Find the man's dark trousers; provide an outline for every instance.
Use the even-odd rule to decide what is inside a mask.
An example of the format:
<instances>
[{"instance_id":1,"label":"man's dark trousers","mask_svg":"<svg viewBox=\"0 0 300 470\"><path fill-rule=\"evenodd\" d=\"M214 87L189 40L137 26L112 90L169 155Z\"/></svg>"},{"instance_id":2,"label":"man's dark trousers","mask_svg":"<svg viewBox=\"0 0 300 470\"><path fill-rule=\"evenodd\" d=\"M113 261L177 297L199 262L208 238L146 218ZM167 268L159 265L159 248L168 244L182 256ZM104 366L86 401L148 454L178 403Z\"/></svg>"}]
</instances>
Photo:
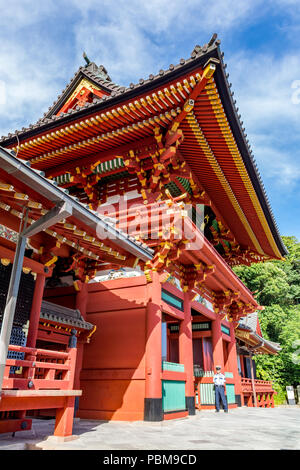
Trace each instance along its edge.
<instances>
[{"instance_id":1,"label":"man's dark trousers","mask_svg":"<svg viewBox=\"0 0 300 470\"><path fill-rule=\"evenodd\" d=\"M220 400L221 400L223 405L224 411L228 411L228 407L227 400L225 394L225 387L220 385L215 385L215 392L216 406L216 410L219 411L220 409Z\"/></svg>"}]
</instances>

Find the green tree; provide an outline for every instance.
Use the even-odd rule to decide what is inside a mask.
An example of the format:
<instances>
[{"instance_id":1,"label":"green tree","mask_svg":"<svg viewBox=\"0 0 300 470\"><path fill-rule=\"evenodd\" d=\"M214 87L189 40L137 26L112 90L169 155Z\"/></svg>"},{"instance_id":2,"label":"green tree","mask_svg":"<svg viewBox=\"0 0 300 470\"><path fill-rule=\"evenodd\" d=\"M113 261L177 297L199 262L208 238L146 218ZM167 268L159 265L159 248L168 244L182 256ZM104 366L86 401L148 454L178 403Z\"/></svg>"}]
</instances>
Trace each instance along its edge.
<instances>
[{"instance_id":1,"label":"green tree","mask_svg":"<svg viewBox=\"0 0 300 470\"><path fill-rule=\"evenodd\" d=\"M288 251L285 261L270 261L263 263L258 263L251 266L237 266L233 270L254 294L259 304L265 307L259 316L263 336L271 341L279 343L282 349L278 355L259 355L255 357L258 378L274 381L275 387L280 394L284 394L286 385L299 385L300 377L300 244L296 237L290 236L282 238Z\"/></svg>"},{"instance_id":2,"label":"green tree","mask_svg":"<svg viewBox=\"0 0 300 470\"><path fill-rule=\"evenodd\" d=\"M270 262L261 263L255 264L249 267L247 266L238 266L234 269L236 273L240 278L255 295L258 302L262 305L283 304L288 303L290 286L288 280L288 275L280 266Z\"/></svg>"}]
</instances>

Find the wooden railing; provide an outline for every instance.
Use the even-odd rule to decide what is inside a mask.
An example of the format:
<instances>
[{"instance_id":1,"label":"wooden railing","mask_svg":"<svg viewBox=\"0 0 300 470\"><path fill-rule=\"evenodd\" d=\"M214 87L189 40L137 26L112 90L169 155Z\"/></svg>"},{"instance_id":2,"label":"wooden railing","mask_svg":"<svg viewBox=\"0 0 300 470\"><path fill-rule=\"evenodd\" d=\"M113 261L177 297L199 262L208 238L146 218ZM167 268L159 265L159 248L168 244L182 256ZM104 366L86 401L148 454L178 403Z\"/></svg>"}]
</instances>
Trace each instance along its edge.
<instances>
[{"instance_id":1,"label":"wooden railing","mask_svg":"<svg viewBox=\"0 0 300 470\"><path fill-rule=\"evenodd\" d=\"M267 381L255 379L254 381L255 385L255 388L257 392L265 392L265 393L273 391L272 385L272 381ZM242 390L243 392L247 392L252 391L252 380L249 378L242 378L241 381Z\"/></svg>"},{"instance_id":2,"label":"wooden railing","mask_svg":"<svg viewBox=\"0 0 300 470\"><path fill-rule=\"evenodd\" d=\"M47 389L62 390L68 390L73 389L73 385L75 369L76 355L76 348L70 348L67 352L63 352L25 347L22 346L10 345L8 350L15 352L24 354L24 359L7 359L6 364L2 389L35 390ZM17 368L12 374L11 367Z\"/></svg>"},{"instance_id":3,"label":"wooden railing","mask_svg":"<svg viewBox=\"0 0 300 470\"><path fill-rule=\"evenodd\" d=\"M49 409L54 409L56 414L54 436L66 438L72 434L75 398L81 396L82 390L73 390L76 361L76 329L70 339L69 348L64 352L12 345L9 346L9 356L15 355L15 358L8 357L6 363L3 382L0 394L0 433L18 431L31 428L31 420L26 413L36 410Z\"/></svg>"},{"instance_id":4,"label":"wooden railing","mask_svg":"<svg viewBox=\"0 0 300 470\"><path fill-rule=\"evenodd\" d=\"M277 393L273 390L272 381L267 381L255 379L254 382L254 387L255 391L256 401L258 407L274 407L274 394ZM244 402L247 406L251 407L255 406L255 401L254 397L252 379L248 378L241 378L241 385L242 393L244 397Z\"/></svg>"}]
</instances>

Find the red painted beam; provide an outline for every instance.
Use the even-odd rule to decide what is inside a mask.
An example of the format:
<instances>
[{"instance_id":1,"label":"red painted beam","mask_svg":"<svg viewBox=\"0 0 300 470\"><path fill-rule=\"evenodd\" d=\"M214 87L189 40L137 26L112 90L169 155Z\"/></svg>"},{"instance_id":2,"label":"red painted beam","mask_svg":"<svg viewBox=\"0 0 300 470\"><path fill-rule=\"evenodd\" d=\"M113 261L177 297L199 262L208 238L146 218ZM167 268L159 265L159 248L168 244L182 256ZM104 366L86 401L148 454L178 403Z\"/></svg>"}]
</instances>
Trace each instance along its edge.
<instances>
[{"instance_id":1,"label":"red painted beam","mask_svg":"<svg viewBox=\"0 0 300 470\"><path fill-rule=\"evenodd\" d=\"M183 418L188 416L188 411L173 411L175 412L165 413L164 414L164 420L168 420L175 419Z\"/></svg>"},{"instance_id":2,"label":"red painted beam","mask_svg":"<svg viewBox=\"0 0 300 470\"><path fill-rule=\"evenodd\" d=\"M161 374L161 380L180 381L186 381L187 377L187 375L185 372L169 371L163 371Z\"/></svg>"},{"instance_id":3,"label":"red painted beam","mask_svg":"<svg viewBox=\"0 0 300 470\"><path fill-rule=\"evenodd\" d=\"M191 304L191 308L192 308L198 312L211 320L215 320L217 316L218 315L214 312L208 309L202 304L196 301L192 301Z\"/></svg>"},{"instance_id":4,"label":"red painted beam","mask_svg":"<svg viewBox=\"0 0 300 470\"><path fill-rule=\"evenodd\" d=\"M60 408L64 408L65 398L66 397L62 396L54 397L56 396L46 396L47 392L45 390L45 396L35 397L8 397L2 396L0 403L0 411L7 411L28 410L37 409Z\"/></svg>"},{"instance_id":5,"label":"red painted beam","mask_svg":"<svg viewBox=\"0 0 300 470\"><path fill-rule=\"evenodd\" d=\"M22 431L26 430L27 431L31 429L32 427L32 421L31 419L27 419L23 418L25 419L12 419L0 420L0 433L13 433L18 431Z\"/></svg>"},{"instance_id":6,"label":"red painted beam","mask_svg":"<svg viewBox=\"0 0 300 470\"><path fill-rule=\"evenodd\" d=\"M151 136L141 140L136 140L133 142L116 147L100 153L92 153L85 157L81 157L77 159L70 162L64 163L60 165L56 165L53 169L48 169L46 172L46 177L52 176L53 177L67 172L77 167L84 167L93 164L98 161L103 162L107 161L115 157L124 155L130 150L134 150L146 147L147 146L156 144L155 138Z\"/></svg>"},{"instance_id":7,"label":"red painted beam","mask_svg":"<svg viewBox=\"0 0 300 470\"><path fill-rule=\"evenodd\" d=\"M184 318L184 312L183 312L168 304L164 301L163 300L161 304L162 306L162 311L167 314L178 320L183 320Z\"/></svg>"},{"instance_id":8,"label":"red painted beam","mask_svg":"<svg viewBox=\"0 0 300 470\"><path fill-rule=\"evenodd\" d=\"M46 274L44 270L45 266L40 263L29 258L25 257L24 258L23 267L29 268L32 272L45 275L45 277L47 277L51 276L52 270L48 268L50 270ZM15 253L15 252L7 248L0 245L0 257L8 259L12 262L14 261Z\"/></svg>"}]
</instances>

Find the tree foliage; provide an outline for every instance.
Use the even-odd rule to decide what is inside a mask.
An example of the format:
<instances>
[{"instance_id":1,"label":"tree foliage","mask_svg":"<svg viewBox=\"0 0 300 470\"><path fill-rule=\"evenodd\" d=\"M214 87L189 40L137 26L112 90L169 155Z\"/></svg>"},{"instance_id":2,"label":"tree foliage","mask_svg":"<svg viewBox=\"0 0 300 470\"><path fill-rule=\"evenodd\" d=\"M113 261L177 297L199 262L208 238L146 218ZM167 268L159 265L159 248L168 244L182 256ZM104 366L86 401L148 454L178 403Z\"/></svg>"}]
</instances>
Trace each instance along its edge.
<instances>
[{"instance_id":1,"label":"tree foliage","mask_svg":"<svg viewBox=\"0 0 300 470\"><path fill-rule=\"evenodd\" d=\"M259 314L259 318L263 336L267 339L280 344L282 349L278 355L262 355L256 356L257 376L264 380L272 380L279 391L284 389L288 385L297 385L300 381L300 242L294 237L282 237L289 252L284 262L277 260L254 264L250 266L238 266L233 269L240 278L254 294L259 304L266 308Z\"/></svg>"},{"instance_id":2,"label":"tree foliage","mask_svg":"<svg viewBox=\"0 0 300 470\"><path fill-rule=\"evenodd\" d=\"M284 304L288 302L289 292L290 285L289 287L288 277L285 271L280 266L270 262L261 263L255 264L249 267L239 266L235 268L235 272L253 293L254 293L257 300L261 305Z\"/></svg>"}]
</instances>

